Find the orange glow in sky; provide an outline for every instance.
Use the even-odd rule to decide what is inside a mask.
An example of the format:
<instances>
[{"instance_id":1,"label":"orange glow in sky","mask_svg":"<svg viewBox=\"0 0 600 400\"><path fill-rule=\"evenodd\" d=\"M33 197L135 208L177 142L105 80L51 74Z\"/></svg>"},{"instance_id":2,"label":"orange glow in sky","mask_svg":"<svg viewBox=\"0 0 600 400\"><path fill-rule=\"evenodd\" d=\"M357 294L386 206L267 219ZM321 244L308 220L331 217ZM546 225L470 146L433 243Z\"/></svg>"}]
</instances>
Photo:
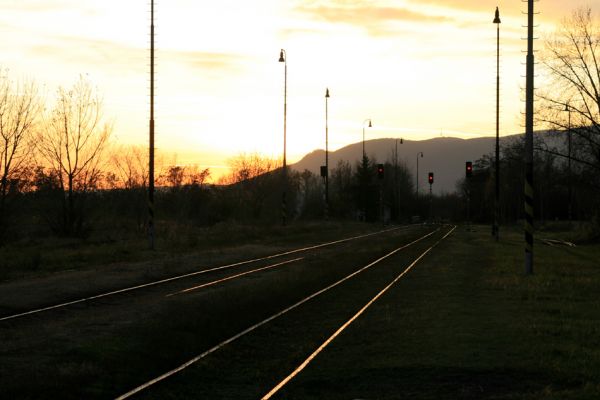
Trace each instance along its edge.
<instances>
[{"instance_id":1,"label":"orange glow in sky","mask_svg":"<svg viewBox=\"0 0 600 400\"><path fill-rule=\"evenodd\" d=\"M492 22L496 5L501 9L501 135L522 132L521 88L524 84L525 16L521 14L526 4L519 1L457 0L223 0L208 2L189 0L156 0L156 144L158 151L178 153L178 162L211 166L216 173L228 158L242 152L260 152L280 159L283 146L283 64L277 61L282 47L288 54L288 162L292 163L314 149L324 148L325 88L330 88L329 113L330 150L361 140L362 122L369 117L374 123L366 138L398 137L415 140L439 136L471 137L495 135L496 26ZM104 96L105 115L114 122L114 135L119 143L147 145L149 105L149 1L83 0L5 0L0 15L0 67L9 69L12 76L32 78L46 87L46 96L51 99L57 86L69 86L86 73ZM584 0L542 0L536 4L539 37L550 31L576 7L590 3Z\"/></svg>"}]
</instances>

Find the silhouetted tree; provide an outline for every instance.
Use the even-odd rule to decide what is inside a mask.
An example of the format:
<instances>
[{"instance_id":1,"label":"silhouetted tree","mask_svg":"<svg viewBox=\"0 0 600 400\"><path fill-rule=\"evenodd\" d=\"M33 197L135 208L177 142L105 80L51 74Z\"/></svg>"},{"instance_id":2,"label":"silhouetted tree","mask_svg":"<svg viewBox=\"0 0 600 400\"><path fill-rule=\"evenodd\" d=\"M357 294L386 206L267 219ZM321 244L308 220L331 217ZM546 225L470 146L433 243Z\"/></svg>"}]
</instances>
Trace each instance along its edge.
<instances>
[{"instance_id":1,"label":"silhouetted tree","mask_svg":"<svg viewBox=\"0 0 600 400\"><path fill-rule=\"evenodd\" d=\"M220 183L225 184L230 186L228 193L232 195L231 201L235 204L233 207L236 214L241 217L247 214L254 219L259 218L264 210L265 203L270 196L274 195L280 180L275 172L280 165L279 161L255 153L249 155L245 154L241 154L236 157L229 160L230 170L230 174L222 178ZM291 173L288 180L289 188L293 187L293 181ZM287 204L294 204L290 197ZM276 210L280 210L279 205Z\"/></svg>"},{"instance_id":2,"label":"silhouetted tree","mask_svg":"<svg viewBox=\"0 0 600 400\"><path fill-rule=\"evenodd\" d=\"M111 163L115 171L117 177L123 188L127 189L140 188L145 188L148 183L148 148L140 146L119 147L111 154Z\"/></svg>"},{"instance_id":3,"label":"silhouetted tree","mask_svg":"<svg viewBox=\"0 0 600 400\"><path fill-rule=\"evenodd\" d=\"M546 42L545 50L542 54L542 62L552 80L548 89L540 92L541 103L540 120L563 136L566 142L571 136L571 171L565 172L567 162L563 162L562 180L566 191L568 186L565 203L571 201L573 205L573 216L596 221L595 231L600 232L600 19L592 13L592 9L588 7L575 10L569 18L565 19L561 27ZM567 144L562 146L543 146L546 152L565 158L569 156Z\"/></svg>"},{"instance_id":4,"label":"silhouetted tree","mask_svg":"<svg viewBox=\"0 0 600 400\"><path fill-rule=\"evenodd\" d=\"M314 174L308 170L305 170L299 174L298 213L302 218L313 218L322 217L324 214L324 184L321 177Z\"/></svg>"},{"instance_id":5,"label":"silhouetted tree","mask_svg":"<svg viewBox=\"0 0 600 400\"><path fill-rule=\"evenodd\" d=\"M41 104L38 97L38 90L36 84L32 81L20 83L14 83L6 76L1 76L0 81L0 232L2 229L4 220L6 215L7 201L9 194L18 192L27 179L26 175L31 160L33 131L39 118L39 114L41 110Z\"/></svg>"},{"instance_id":6,"label":"silhouetted tree","mask_svg":"<svg viewBox=\"0 0 600 400\"><path fill-rule=\"evenodd\" d=\"M100 163L111 132L110 126L102 121L102 104L97 92L85 78L81 77L70 90L59 88L55 105L50 114L43 129L37 137L37 149L53 171L59 182L61 189L65 194L62 199L60 217L57 227L62 233L68 235L81 233L83 226L85 193L97 186L101 173Z\"/></svg>"},{"instance_id":7,"label":"silhouetted tree","mask_svg":"<svg viewBox=\"0 0 600 400\"><path fill-rule=\"evenodd\" d=\"M570 158L595 171L589 177L589 183L600 189L600 112L600 20L593 15L590 7L575 10L570 18L565 19L561 27L545 42L545 49L542 55L542 62L551 79L548 89L539 91L541 101L540 120L554 129L565 131L569 128L568 122L569 114L571 115L571 128L574 150ZM559 155L566 157L566 147L562 147Z\"/></svg>"},{"instance_id":8,"label":"silhouetted tree","mask_svg":"<svg viewBox=\"0 0 600 400\"><path fill-rule=\"evenodd\" d=\"M354 177L355 185L355 200L358 209L361 214L361 219L368 221L375 221L379 215L378 208L379 201L378 197L378 187L375 181L376 172L375 167L375 162L373 162L365 155L359 163L357 163Z\"/></svg>"},{"instance_id":9,"label":"silhouetted tree","mask_svg":"<svg viewBox=\"0 0 600 400\"><path fill-rule=\"evenodd\" d=\"M203 186L211 176L211 172L209 168L201 169L196 165L186 166L186 170L184 183L188 185L197 186Z\"/></svg>"},{"instance_id":10,"label":"silhouetted tree","mask_svg":"<svg viewBox=\"0 0 600 400\"><path fill-rule=\"evenodd\" d=\"M388 207L389 205L391 212L391 218L399 222L404 218L408 218L414 193L413 184L414 180L405 162L399 159L394 149L391 153L384 167L385 173L385 188L387 188L384 199Z\"/></svg>"},{"instance_id":11,"label":"silhouetted tree","mask_svg":"<svg viewBox=\"0 0 600 400\"><path fill-rule=\"evenodd\" d=\"M347 161L339 160L336 167L332 169L329 185L330 187L330 215L342 218L348 218L353 217L356 209L355 198L355 191L351 164Z\"/></svg>"}]
</instances>

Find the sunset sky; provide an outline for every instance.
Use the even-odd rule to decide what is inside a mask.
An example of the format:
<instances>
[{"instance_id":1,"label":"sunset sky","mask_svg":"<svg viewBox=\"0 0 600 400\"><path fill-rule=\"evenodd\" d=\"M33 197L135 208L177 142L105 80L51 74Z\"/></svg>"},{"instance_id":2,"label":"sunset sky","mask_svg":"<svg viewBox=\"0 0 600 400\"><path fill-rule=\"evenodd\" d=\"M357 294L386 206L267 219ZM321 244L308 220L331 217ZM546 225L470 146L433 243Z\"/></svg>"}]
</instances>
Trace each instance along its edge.
<instances>
[{"instance_id":1,"label":"sunset sky","mask_svg":"<svg viewBox=\"0 0 600 400\"><path fill-rule=\"evenodd\" d=\"M324 88L330 87L330 149L336 149L361 140L363 120L371 117L374 127L367 132L367 138L399 137L415 140L445 135L466 138L495 135L495 80L496 28L492 22L496 5L501 9L501 136L521 132L525 41L526 4L520 1L456 0L222 0L209 2L188 0L156 0L157 91L156 104L156 145L159 152L178 153L178 162L209 166L217 173L229 158L239 153L257 151L273 157L281 157L283 137L283 64L278 62L279 50L284 47L288 56L288 161L294 162L310 151L324 147ZM114 136L119 143L147 145L148 128L149 0L4 0L0 14L0 66L14 78L34 78L43 88L50 103L58 86L70 86L85 73L104 96L105 116L114 123ZM594 4L581 0L541 0L537 4L538 37L552 31L575 7Z\"/></svg>"}]
</instances>

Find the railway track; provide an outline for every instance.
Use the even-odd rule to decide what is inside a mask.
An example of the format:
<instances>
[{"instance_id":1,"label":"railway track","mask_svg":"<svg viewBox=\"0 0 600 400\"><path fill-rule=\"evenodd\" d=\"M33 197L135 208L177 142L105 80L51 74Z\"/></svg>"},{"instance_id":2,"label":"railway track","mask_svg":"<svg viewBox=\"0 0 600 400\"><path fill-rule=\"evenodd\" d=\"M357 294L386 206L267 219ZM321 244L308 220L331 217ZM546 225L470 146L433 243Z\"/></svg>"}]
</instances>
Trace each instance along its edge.
<instances>
[{"instance_id":1,"label":"railway track","mask_svg":"<svg viewBox=\"0 0 600 400\"><path fill-rule=\"evenodd\" d=\"M338 287L396 255L402 251L427 240L431 240L443 228L438 228L392 250L369 263L356 269L352 272L338 280L314 292L291 305L248 327L172 369L148 381L117 397L118 400L128 399L143 392L148 392L151 388L173 376L181 373L201 360L253 332L277 320L281 317L295 310L316 298ZM449 229L443 236L417 255L407 267L372 298L355 314L330 336L328 340L322 344L297 368L291 374L268 393L264 398L269 398L288 382L303 369L331 342L381 296L400 279L435 247L453 232L455 227Z\"/></svg>"},{"instance_id":2,"label":"railway track","mask_svg":"<svg viewBox=\"0 0 600 400\"><path fill-rule=\"evenodd\" d=\"M299 365L267 393L263 396L261 400L269 400L275 395L294 378L312 363L317 356L323 351L341 334L396 283L405 275L423 258L435 247L450 235L456 228L455 226L450 230L440 239L422 253L399 274L361 308L349 319L344 323L320 345Z\"/></svg>"},{"instance_id":3,"label":"railway track","mask_svg":"<svg viewBox=\"0 0 600 400\"><path fill-rule=\"evenodd\" d=\"M369 233L294 249L262 257L255 258L204 269L171 277L109 291L89 296L68 300L54 304L37 307L33 309L15 312L8 315L0 316L0 322L7 321L61 309L80 304L88 303L102 299L167 284L216 272L228 270L261 262L268 261L337 245L371 237L391 232L410 228L411 225L408 226L396 227ZM200 285L183 290L182 293L188 292L218 283L230 280L253 273L291 263L289 260L284 262L266 266L241 273L236 273L209 283ZM168 293L169 297L179 293L178 292Z\"/></svg>"},{"instance_id":4,"label":"railway track","mask_svg":"<svg viewBox=\"0 0 600 400\"><path fill-rule=\"evenodd\" d=\"M26 315L39 315L39 318L12 318L0 325L0 336L4 345L0 349L0 386L9 397L105 398L119 394L118 388L125 389L183 362L191 355L208 351L201 359L212 353L219 358L223 352L218 350L244 337L255 337L248 334L262 327L271 327L288 315L298 315L292 310L305 309L304 304L317 304L314 299L327 297L368 270L379 270L372 267L398 253L411 255L438 235L434 231L437 227L419 225L385 230L295 249L264 257L201 270L199 274L154 285L144 286L145 290L131 290L74 304ZM94 384L88 387L68 382L81 382L87 379ZM87 373L87 368L99 368L102 373ZM183 342L176 337L184 332Z\"/></svg>"}]
</instances>

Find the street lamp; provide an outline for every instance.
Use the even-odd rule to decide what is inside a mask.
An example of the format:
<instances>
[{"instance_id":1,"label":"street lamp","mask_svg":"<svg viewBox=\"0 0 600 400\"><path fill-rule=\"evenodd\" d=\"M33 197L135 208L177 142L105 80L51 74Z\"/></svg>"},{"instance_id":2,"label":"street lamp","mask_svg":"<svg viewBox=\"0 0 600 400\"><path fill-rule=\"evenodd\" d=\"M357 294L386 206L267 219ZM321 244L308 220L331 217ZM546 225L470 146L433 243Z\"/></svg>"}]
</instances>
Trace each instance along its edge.
<instances>
[{"instance_id":1,"label":"street lamp","mask_svg":"<svg viewBox=\"0 0 600 400\"><path fill-rule=\"evenodd\" d=\"M498 6L496 8L493 23L497 25L497 68L496 91L496 131L495 164L495 198L494 217L494 221L492 229L492 233L497 241L499 240L499 225L500 203L500 180L499 176L500 164L499 147L500 149L499 140L499 80L500 82L499 73L499 56L500 52L499 39L500 36L499 31L501 21L500 19Z\"/></svg>"},{"instance_id":2,"label":"street lamp","mask_svg":"<svg viewBox=\"0 0 600 400\"><path fill-rule=\"evenodd\" d=\"M565 111L568 112L568 129L567 133L568 137L568 214L569 222L573 221L572 220L572 190L571 167L571 155L572 143L571 120L571 108L568 102L565 106Z\"/></svg>"},{"instance_id":3,"label":"street lamp","mask_svg":"<svg viewBox=\"0 0 600 400\"><path fill-rule=\"evenodd\" d=\"M417 167L416 174L416 196L418 199L419 193L419 154L422 159L423 157L423 152L419 152L417 153L416 162L416 169Z\"/></svg>"},{"instance_id":4,"label":"street lamp","mask_svg":"<svg viewBox=\"0 0 600 400\"><path fill-rule=\"evenodd\" d=\"M325 156L325 215L328 219L329 206L328 185L328 100L330 97L329 89L327 87L325 95L325 139L326 143Z\"/></svg>"},{"instance_id":5,"label":"street lamp","mask_svg":"<svg viewBox=\"0 0 600 400\"><path fill-rule=\"evenodd\" d=\"M282 204L282 223L285 227L286 223L286 216L287 210L286 199L287 177L286 152L286 134L287 112L287 54L285 50L281 49L280 53L279 62L284 63L284 114L283 149L283 181Z\"/></svg>"},{"instance_id":6,"label":"street lamp","mask_svg":"<svg viewBox=\"0 0 600 400\"><path fill-rule=\"evenodd\" d=\"M372 123L371 119L366 119L363 122L363 126L362 133L363 135L362 146L363 160L366 156L365 149L365 125L368 120L368 127L370 128L372 127Z\"/></svg>"}]
</instances>

